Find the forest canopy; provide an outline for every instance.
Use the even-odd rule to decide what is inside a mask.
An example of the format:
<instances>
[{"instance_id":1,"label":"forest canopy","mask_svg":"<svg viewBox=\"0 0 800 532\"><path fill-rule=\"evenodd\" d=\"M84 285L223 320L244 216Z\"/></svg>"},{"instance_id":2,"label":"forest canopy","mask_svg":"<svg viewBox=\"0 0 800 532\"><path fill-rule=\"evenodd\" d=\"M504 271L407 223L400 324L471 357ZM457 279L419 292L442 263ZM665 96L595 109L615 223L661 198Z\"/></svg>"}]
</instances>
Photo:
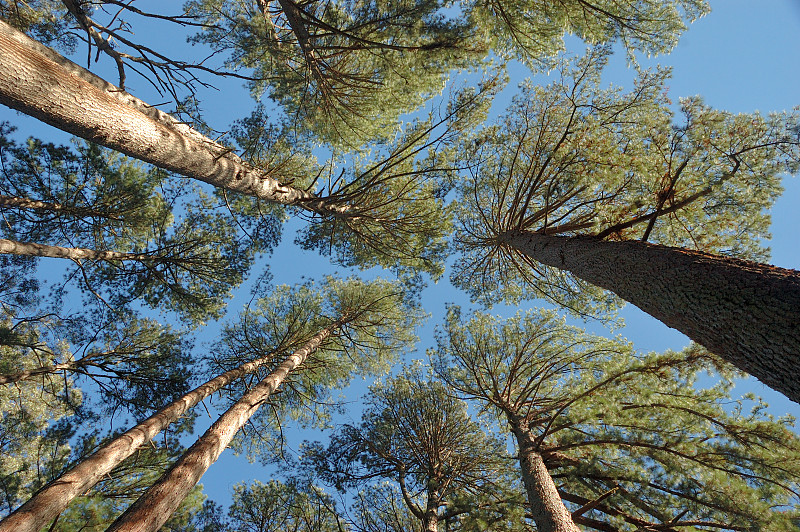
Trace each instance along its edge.
<instances>
[{"instance_id":1,"label":"forest canopy","mask_svg":"<svg viewBox=\"0 0 800 532\"><path fill-rule=\"evenodd\" d=\"M699 21L727 8L740 21L754 13L716 0L387 0L189 0L182 4L104 0L0 0L0 532L101 530L363 532L792 531L800 524L800 442L792 415L772 409L758 392L757 380L775 397L800 403L800 272L795 259L771 262L770 239L783 190L800 168L800 111L796 100L754 109L704 94L713 60L682 57ZM760 35L765 58L735 57L743 77L761 63L775 65L770 35ZM756 81L780 86L777 74L728 85L722 92L746 102ZM687 82L680 65L707 70Z\"/></svg>"}]
</instances>

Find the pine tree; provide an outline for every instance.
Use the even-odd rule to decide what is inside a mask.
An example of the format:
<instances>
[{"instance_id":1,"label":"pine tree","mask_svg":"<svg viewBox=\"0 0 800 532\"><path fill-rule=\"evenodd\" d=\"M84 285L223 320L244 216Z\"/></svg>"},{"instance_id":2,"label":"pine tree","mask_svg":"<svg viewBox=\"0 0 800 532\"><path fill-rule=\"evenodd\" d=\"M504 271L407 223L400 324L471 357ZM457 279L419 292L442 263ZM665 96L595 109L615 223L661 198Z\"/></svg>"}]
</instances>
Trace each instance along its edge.
<instances>
[{"instance_id":1,"label":"pine tree","mask_svg":"<svg viewBox=\"0 0 800 532\"><path fill-rule=\"evenodd\" d=\"M748 414L746 402L731 399L731 373L720 361L695 345L680 353L639 355L627 343L593 336L567 324L552 311L529 311L504 321L481 312L466 320L457 308L451 308L444 326L438 335L435 361L439 373L455 390L479 401L505 421L516 440L522 475L538 530L575 530L573 523L597 530L619 530L686 526L730 530L755 526L760 530L790 530L798 507L797 456L800 445L789 418L775 420L763 413L763 405L756 402ZM697 380L702 371L722 371L723 380L704 390Z\"/></svg>"},{"instance_id":2,"label":"pine tree","mask_svg":"<svg viewBox=\"0 0 800 532\"><path fill-rule=\"evenodd\" d=\"M250 85L254 98L268 96L280 103L288 116L292 116L300 128L311 130L320 141L359 149L364 142L393 135L399 116L417 109L433 96L440 94L451 71L478 66L488 51L474 39L467 22L441 14L442 2L427 0L408 2L300 2L284 0L244 3L215 0L198 0L188 3L189 12L207 25L193 39L229 55L228 66L231 70L252 69Z\"/></svg>"},{"instance_id":3,"label":"pine tree","mask_svg":"<svg viewBox=\"0 0 800 532\"><path fill-rule=\"evenodd\" d=\"M477 521L488 514L497 522L494 529L502 530L503 524L522 516L514 513L515 499L505 500L508 492L504 476L509 460L504 451L502 443L484 432L478 423L470 418L465 403L450 396L446 387L425 377L420 368L410 368L399 376L373 385L366 400L368 407L359 426L344 426L333 435L326 449L317 444L307 446L306 460L317 469L322 478L342 489L349 487L361 487L373 496L362 495L355 511L361 516L362 526L368 531L376 517L368 518L367 514L390 514L381 502L373 499L386 492L386 488L367 484L370 479L388 479L399 491L410 518L419 530L437 532L440 522L447 522L456 518Z\"/></svg>"},{"instance_id":4,"label":"pine tree","mask_svg":"<svg viewBox=\"0 0 800 532\"><path fill-rule=\"evenodd\" d=\"M682 122L676 122L663 88L668 72L643 72L632 92L625 94L618 89L600 89L600 74L609 54L601 48L561 72L561 79L544 88L528 84L499 125L489 127L466 140L467 161L474 175L462 185L457 240L462 253L453 281L483 301L545 297L582 314L601 314L619 303L606 289L675 328L794 400L800 398L794 377L800 370L792 365L800 346L797 328L800 279L796 272L753 262L767 258L760 239L766 237L769 218L765 212L780 191L780 174L797 170L800 157L797 113L735 115L711 109L696 98L681 100Z\"/></svg>"},{"instance_id":5,"label":"pine tree","mask_svg":"<svg viewBox=\"0 0 800 532\"><path fill-rule=\"evenodd\" d=\"M268 374L246 390L145 494L110 526L108 530L157 530L169 517L240 430L280 386L285 387L279 396L276 410L286 415L294 408L307 404L312 406L322 404L321 397L335 387L346 385L354 375L378 372L405 347L414 340L413 329L420 315L398 284L379 280L367 283L356 279L341 281L329 277L322 290L315 292L308 287L284 288L276 291L271 298L260 302L261 309L268 311L258 327L243 326L239 334L250 335L263 331L268 334L256 340L250 338L246 343L248 351L236 353L237 358L245 357L254 346L271 345L263 342L278 330L283 346L289 338L294 338L292 350L276 353ZM297 321L298 316L310 311L310 320ZM298 337L298 330L315 331L313 335L303 334ZM270 420L276 419L271 411Z\"/></svg>"},{"instance_id":6,"label":"pine tree","mask_svg":"<svg viewBox=\"0 0 800 532\"><path fill-rule=\"evenodd\" d=\"M233 486L233 500L228 513L230 518L229 529L244 532L268 532L272 530L290 530L298 532L343 532L345 524L341 517L337 514L335 501L315 486L300 486L296 481L283 482L272 480L266 483L255 481L249 484L241 483Z\"/></svg>"},{"instance_id":7,"label":"pine tree","mask_svg":"<svg viewBox=\"0 0 800 532\"><path fill-rule=\"evenodd\" d=\"M5 201L0 201L0 210L5 220L0 236L0 253L70 259L74 270L66 273L84 292L106 307L117 309L128 307L134 300L143 300L153 307L174 310L184 317L198 322L219 315L231 290L241 282L257 252L270 251L279 238L260 235L248 238L238 232L234 217L215 200L204 195L191 185L170 182L165 172L145 167L134 161L93 145L80 144L77 150L45 143L31 137L25 145L19 145L8 136L14 130L5 124L0 127L0 190ZM250 234L276 229L281 222L268 214L260 219Z\"/></svg>"}]
</instances>

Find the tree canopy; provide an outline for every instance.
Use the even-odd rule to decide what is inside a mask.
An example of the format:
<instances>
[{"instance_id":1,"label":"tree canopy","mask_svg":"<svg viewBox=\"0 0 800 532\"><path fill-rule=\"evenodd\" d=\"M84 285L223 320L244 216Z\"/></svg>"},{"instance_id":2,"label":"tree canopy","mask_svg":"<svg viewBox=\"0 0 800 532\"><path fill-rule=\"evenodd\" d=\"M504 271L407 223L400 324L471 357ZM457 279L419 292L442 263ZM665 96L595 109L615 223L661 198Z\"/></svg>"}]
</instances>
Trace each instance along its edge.
<instances>
[{"instance_id":1,"label":"tree canopy","mask_svg":"<svg viewBox=\"0 0 800 532\"><path fill-rule=\"evenodd\" d=\"M730 369L695 345L680 353L640 355L628 343L592 336L566 324L554 312L532 311L502 321L480 312L467 320L453 307L438 338L435 359L440 374L452 388L483 403L507 422L517 441L520 455L526 448L520 435L530 436L528 452L538 453L558 487L558 496L571 505L574 523L598 530L615 530L626 525L653 527L668 525L733 529L755 525L764 530L790 530L796 518L788 508L797 495L798 472L794 468L800 441L791 430L792 419L774 420L762 413L757 402L748 413L746 404L730 399ZM700 372L715 369L727 378L705 390L698 381Z\"/></svg>"},{"instance_id":2,"label":"tree canopy","mask_svg":"<svg viewBox=\"0 0 800 532\"><path fill-rule=\"evenodd\" d=\"M726 108L697 89L674 91L670 54L717 0L387 0L187 0L180 4L110 0L0 0L0 103L17 112L0 118L0 532L42 530L428 532L504 532L794 530L800 518L800 446L791 416L771 415L742 370L795 401L800 398L800 271L769 265L771 216L789 175L800 171L800 112ZM617 334L626 301L692 340L647 354ZM230 453L257 462L246 469L213 464ZM226 479L198 484L209 467ZM425 319L446 307L436 329Z\"/></svg>"}]
</instances>

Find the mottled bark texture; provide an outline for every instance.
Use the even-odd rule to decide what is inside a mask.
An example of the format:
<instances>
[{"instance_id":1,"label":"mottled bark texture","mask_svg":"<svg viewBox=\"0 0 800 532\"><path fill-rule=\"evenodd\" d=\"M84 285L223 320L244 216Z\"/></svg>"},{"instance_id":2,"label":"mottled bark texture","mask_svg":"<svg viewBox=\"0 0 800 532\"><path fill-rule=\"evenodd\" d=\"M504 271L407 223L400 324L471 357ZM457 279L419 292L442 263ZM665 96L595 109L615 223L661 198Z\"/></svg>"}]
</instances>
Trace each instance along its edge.
<instances>
[{"instance_id":1,"label":"mottled bark texture","mask_svg":"<svg viewBox=\"0 0 800 532\"><path fill-rule=\"evenodd\" d=\"M86 458L60 477L52 481L19 508L0 522L0 532L38 532L61 513L76 496L85 493L116 466L142 446L204 399L235 380L253 372L273 359L271 355L243 364L235 369L224 373L198 387L115 439Z\"/></svg>"},{"instance_id":2,"label":"mottled bark texture","mask_svg":"<svg viewBox=\"0 0 800 532\"><path fill-rule=\"evenodd\" d=\"M0 103L27 114L67 132L165 169L222 188L274 202L302 207L319 212L341 213L346 207L329 207L306 191L283 185L276 178L248 165L228 149L89 72L6 24L0 20Z\"/></svg>"},{"instance_id":3,"label":"mottled bark texture","mask_svg":"<svg viewBox=\"0 0 800 532\"><path fill-rule=\"evenodd\" d=\"M535 442L525 423L520 420L513 420L509 419L513 433L517 441L520 465L523 482L526 490L530 511L538 532L580 532L571 519L571 515L563 503L556 486L545 465L542 456L537 452Z\"/></svg>"},{"instance_id":4,"label":"mottled bark texture","mask_svg":"<svg viewBox=\"0 0 800 532\"><path fill-rule=\"evenodd\" d=\"M155 532L166 522L206 471L218 458L240 429L286 378L289 373L302 364L311 353L341 325L336 323L318 333L305 345L283 361L276 369L245 394L221 416L178 460L172 467L108 528L106 532Z\"/></svg>"},{"instance_id":5,"label":"mottled bark texture","mask_svg":"<svg viewBox=\"0 0 800 532\"><path fill-rule=\"evenodd\" d=\"M635 241L604 241L590 237L559 237L530 232L511 232L501 236L500 240L528 258L546 265L568 271L580 279L609 290L733 364L794 401L800 403L800 272L738 259Z\"/></svg>"}]
</instances>

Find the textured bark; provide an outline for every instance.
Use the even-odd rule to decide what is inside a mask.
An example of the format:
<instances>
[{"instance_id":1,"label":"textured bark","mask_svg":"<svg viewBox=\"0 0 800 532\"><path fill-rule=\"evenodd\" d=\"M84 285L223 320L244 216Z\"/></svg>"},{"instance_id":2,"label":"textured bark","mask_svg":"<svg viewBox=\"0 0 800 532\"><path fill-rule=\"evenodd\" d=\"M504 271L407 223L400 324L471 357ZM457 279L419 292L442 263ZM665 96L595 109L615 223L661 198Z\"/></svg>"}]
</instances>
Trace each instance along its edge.
<instances>
[{"instance_id":1,"label":"textured bark","mask_svg":"<svg viewBox=\"0 0 800 532\"><path fill-rule=\"evenodd\" d=\"M260 367L270 362L274 357L268 356L243 364L237 368L224 373L193 390L101 448L60 477L52 481L19 508L0 522L0 532L38 532L61 513L75 497L86 492L121 462L201 401L235 380L256 371Z\"/></svg>"},{"instance_id":2,"label":"textured bark","mask_svg":"<svg viewBox=\"0 0 800 532\"><path fill-rule=\"evenodd\" d=\"M501 240L523 255L540 263L564 270L592 284L609 290L733 364L794 401L800 403L800 272L748 261L636 241L612 242L590 237L560 237L528 232L502 234Z\"/></svg>"},{"instance_id":3,"label":"textured bark","mask_svg":"<svg viewBox=\"0 0 800 532\"><path fill-rule=\"evenodd\" d=\"M438 532L438 525L439 517L438 510L440 499L438 494L429 490L426 508L422 518L423 532Z\"/></svg>"},{"instance_id":4,"label":"textured bark","mask_svg":"<svg viewBox=\"0 0 800 532\"><path fill-rule=\"evenodd\" d=\"M273 176L251 167L230 151L168 115L144 103L0 21L0 102L67 132L171 171L226 189L274 202L302 207L327 214L343 214L347 206L330 207L306 191L283 185Z\"/></svg>"},{"instance_id":5,"label":"textured bark","mask_svg":"<svg viewBox=\"0 0 800 532\"><path fill-rule=\"evenodd\" d=\"M72 248L34 243L0 239L0 254L13 254L18 255L69 259L76 260L118 260L151 261L159 259L158 255L127 253L112 251L100 251L83 248Z\"/></svg>"},{"instance_id":6,"label":"textured bark","mask_svg":"<svg viewBox=\"0 0 800 532\"><path fill-rule=\"evenodd\" d=\"M271 373L244 395L221 416L178 460L172 467L108 528L106 532L155 532L166 522L212 463L216 461L238 431L284 380L289 373L302 364L313 351L340 326L340 322L322 330L300 349L287 358Z\"/></svg>"},{"instance_id":7,"label":"textured bark","mask_svg":"<svg viewBox=\"0 0 800 532\"><path fill-rule=\"evenodd\" d=\"M537 452L535 443L526 425L518 420L510 420L513 433L517 441L522 478L527 494L530 510L538 532L579 532L572 519L570 513L564 505L555 484L544 463L542 456Z\"/></svg>"},{"instance_id":8,"label":"textured bark","mask_svg":"<svg viewBox=\"0 0 800 532\"><path fill-rule=\"evenodd\" d=\"M121 217L109 212L103 212L88 208L66 206L59 203L50 202L46 202L24 198L10 196L0 195L0 207L11 207L38 211L62 213L78 216L96 217L107 219L119 220Z\"/></svg>"}]
</instances>

